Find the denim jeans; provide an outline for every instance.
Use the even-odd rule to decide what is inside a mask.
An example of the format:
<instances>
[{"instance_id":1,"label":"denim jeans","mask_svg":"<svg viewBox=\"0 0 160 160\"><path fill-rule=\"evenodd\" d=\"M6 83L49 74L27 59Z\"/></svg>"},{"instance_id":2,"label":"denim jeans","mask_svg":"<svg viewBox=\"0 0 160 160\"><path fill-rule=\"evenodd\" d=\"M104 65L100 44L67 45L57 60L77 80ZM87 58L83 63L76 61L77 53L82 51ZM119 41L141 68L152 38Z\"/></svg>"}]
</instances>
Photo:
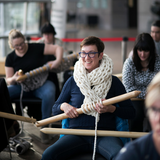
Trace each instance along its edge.
<instances>
[{"instance_id":1,"label":"denim jeans","mask_svg":"<svg viewBox=\"0 0 160 160\"><path fill-rule=\"evenodd\" d=\"M42 156L42 160L65 160L74 155L80 154L80 153L82 154L86 152L93 152L94 142L94 137L86 136L67 135L65 135L57 141L52 145L45 150ZM113 160L119 151L123 146L123 144L120 138L114 137L97 137L96 153L98 153L105 157L108 160Z\"/></svg>"},{"instance_id":2,"label":"denim jeans","mask_svg":"<svg viewBox=\"0 0 160 160\"><path fill-rule=\"evenodd\" d=\"M42 86L37 89L34 90L29 92L23 92L23 97L36 97L42 99L41 112L42 110L42 119L43 119L47 118L51 116L52 108L55 102L55 100L56 88L54 83L48 80L42 85ZM8 88L9 94L11 99L20 98L21 90L21 85L12 85L8 86Z\"/></svg>"}]
</instances>

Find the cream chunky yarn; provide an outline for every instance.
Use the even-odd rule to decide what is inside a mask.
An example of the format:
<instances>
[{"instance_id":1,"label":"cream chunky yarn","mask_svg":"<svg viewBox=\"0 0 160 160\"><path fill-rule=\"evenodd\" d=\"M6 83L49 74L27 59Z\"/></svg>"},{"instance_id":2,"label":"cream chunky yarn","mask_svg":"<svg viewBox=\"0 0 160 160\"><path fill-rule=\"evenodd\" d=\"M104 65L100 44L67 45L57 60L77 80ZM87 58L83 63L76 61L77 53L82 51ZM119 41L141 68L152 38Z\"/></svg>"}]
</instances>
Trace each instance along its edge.
<instances>
[{"instance_id":1,"label":"cream chunky yarn","mask_svg":"<svg viewBox=\"0 0 160 160\"><path fill-rule=\"evenodd\" d=\"M83 113L94 116L96 117L96 113L97 113L94 109L95 104L98 102L99 102L106 97L109 90L111 86L112 78L112 68L113 70L112 60L105 54L104 54L102 59L98 68L94 69L92 72L88 73L84 66L83 66L81 58L79 59L81 60L77 61L74 67L74 79L77 85L80 89L80 90L85 97L84 101L81 107L83 112Z\"/></svg>"},{"instance_id":2,"label":"cream chunky yarn","mask_svg":"<svg viewBox=\"0 0 160 160\"><path fill-rule=\"evenodd\" d=\"M112 64L112 60L105 54L104 54L102 59L98 68L95 69L91 72L89 74L83 65L80 57L80 60L76 62L73 76L76 83L82 93L85 97L82 105L81 106L83 113L94 116L96 118L95 123L95 134L94 147L92 159L94 160L95 158L96 149L97 135L97 124L99 120L99 113L95 111L94 107L95 107L96 102L100 102L101 104L101 99L103 99L106 97L109 90L111 86L112 80L112 71L113 67Z\"/></svg>"}]
</instances>

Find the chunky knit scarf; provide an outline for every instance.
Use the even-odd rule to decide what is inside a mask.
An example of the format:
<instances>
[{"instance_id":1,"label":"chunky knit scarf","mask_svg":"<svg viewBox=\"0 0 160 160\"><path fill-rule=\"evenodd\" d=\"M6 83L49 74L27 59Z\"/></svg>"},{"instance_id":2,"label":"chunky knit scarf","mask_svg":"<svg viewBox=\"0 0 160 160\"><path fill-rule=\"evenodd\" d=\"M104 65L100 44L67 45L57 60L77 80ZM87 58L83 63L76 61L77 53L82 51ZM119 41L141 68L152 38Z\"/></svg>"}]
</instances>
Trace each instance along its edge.
<instances>
[{"instance_id":1,"label":"chunky knit scarf","mask_svg":"<svg viewBox=\"0 0 160 160\"><path fill-rule=\"evenodd\" d=\"M112 64L112 60L105 54L104 54L102 59L98 68L94 69L92 72L88 73L84 66L83 66L81 58L76 63L74 67L75 72L74 73L74 79L77 85L80 89L80 90L85 97L84 101L81 107L83 112L83 113L94 116L96 117L96 113L97 113L94 109L96 102L99 102L106 97L109 90L111 86L112 78L112 68L113 70ZM91 109L93 111L89 111L87 108L87 107Z\"/></svg>"},{"instance_id":2,"label":"chunky knit scarf","mask_svg":"<svg viewBox=\"0 0 160 160\"><path fill-rule=\"evenodd\" d=\"M94 107L95 107L96 102L101 102L101 99L103 99L106 97L109 90L111 86L112 78L112 69L113 69L112 65L112 61L108 56L104 54L99 66L91 72L89 74L83 65L82 63L82 59L80 57L79 61L77 61L74 67L74 79L77 85L80 89L80 90L85 97L82 105L81 106L83 113L94 116L96 118L95 123L95 135L94 146L93 155L92 159L94 160L95 158L96 149L97 135L97 124L99 120L99 113L95 111Z\"/></svg>"}]
</instances>

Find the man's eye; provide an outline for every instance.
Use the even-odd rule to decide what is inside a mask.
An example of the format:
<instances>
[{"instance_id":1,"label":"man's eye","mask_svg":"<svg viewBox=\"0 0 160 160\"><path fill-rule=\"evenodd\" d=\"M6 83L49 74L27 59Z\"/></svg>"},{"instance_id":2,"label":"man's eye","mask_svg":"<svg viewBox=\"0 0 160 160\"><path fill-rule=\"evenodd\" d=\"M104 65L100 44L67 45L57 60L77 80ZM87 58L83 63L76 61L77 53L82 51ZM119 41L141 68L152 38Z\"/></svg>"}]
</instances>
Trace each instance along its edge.
<instances>
[{"instance_id":1,"label":"man's eye","mask_svg":"<svg viewBox=\"0 0 160 160\"><path fill-rule=\"evenodd\" d=\"M157 112L159 110L155 107L152 107L152 111Z\"/></svg>"}]
</instances>

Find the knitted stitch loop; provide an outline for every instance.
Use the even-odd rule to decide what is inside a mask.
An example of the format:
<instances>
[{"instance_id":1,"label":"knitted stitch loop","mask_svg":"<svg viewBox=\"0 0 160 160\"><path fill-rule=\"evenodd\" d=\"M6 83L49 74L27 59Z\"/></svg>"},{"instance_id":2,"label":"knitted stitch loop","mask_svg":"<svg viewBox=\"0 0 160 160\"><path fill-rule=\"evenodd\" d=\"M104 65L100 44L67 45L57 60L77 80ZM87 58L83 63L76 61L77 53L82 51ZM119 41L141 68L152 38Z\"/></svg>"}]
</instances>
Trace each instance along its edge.
<instances>
[{"instance_id":1,"label":"knitted stitch loop","mask_svg":"<svg viewBox=\"0 0 160 160\"><path fill-rule=\"evenodd\" d=\"M75 69L73 74L74 76L75 81L80 90L85 97L84 101L81 107L83 112L83 113L97 117L96 116L96 112L94 108L95 104L95 102L99 102L106 97L109 90L111 86L112 78L112 71L113 67L112 64L112 60L105 54L104 54L99 66L91 72L89 74L83 65L81 58L76 63L74 67Z\"/></svg>"}]
</instances>

